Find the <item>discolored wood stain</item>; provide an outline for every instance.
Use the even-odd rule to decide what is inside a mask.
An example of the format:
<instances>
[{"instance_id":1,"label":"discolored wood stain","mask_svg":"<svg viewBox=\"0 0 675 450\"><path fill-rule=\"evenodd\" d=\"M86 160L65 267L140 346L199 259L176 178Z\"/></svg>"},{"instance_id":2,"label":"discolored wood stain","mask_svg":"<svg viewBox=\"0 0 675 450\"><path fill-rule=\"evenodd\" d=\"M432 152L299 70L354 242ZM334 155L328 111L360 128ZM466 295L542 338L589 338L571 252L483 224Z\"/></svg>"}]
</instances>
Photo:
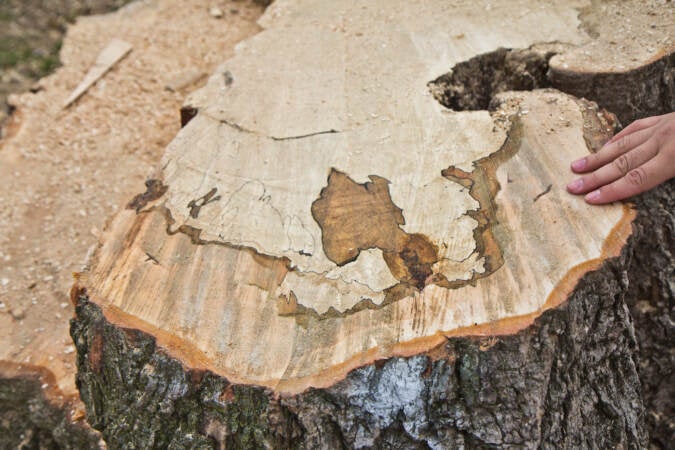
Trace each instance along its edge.
<instances>
[{"instance_id":1,"label":"discolored wood stain","mask_svg":"<svg viewBox=\"0 0 675 450\"><path fill-rule=\"evenodd\" d=\"M582 113L583 121L583 137L586 143L588 150L595 153L601 149L604 145L613 136L619 125L616 115L604 109L598 110L596 103L583 99L578 99L577 102Z\"/></svg>"},{"instance_id":2,"label":"discolored wood stain","mask_svg":"<svg viewBox=\"0 0 675 450\"><path fill-rule=\"evenodd\" d=\"M160 198L167 192L168 188L161 180L154 179L150 179L145 181L146 188L146 192L136 195L126 206L127 209L133 209L138 213L149 203Z\"/></svg>"},{"instance_id":3,"label":"discolored wood stain","mask_svg":"<svg viewBox=\"0 0 675 450\"><path fill-rule=\"evenodd\" d=\"M405 221L401 210L391 200L388 188L389 180L373 175L369 177L371 181L363 184L358 184L342 172L331 169L326 187L322 189L319 198L312 204L311 211L322 231L322 241L325 255L337 265L342 266L355 260L363 249L379 248L385 251L394 251L405 238L405 232L399 228Z\"/></svg>"},{"instance_id":4,"label":"discolored wood stain","mask_svg":"<svg viewBox=\"0 0 675 450\"><path fill-rule=\"evenodd\" d=\"M492 229L497 223L497 205L494 199L500 188L496 175L497 169L516 154L521 145L522 129L522 122L514 115L507 139L498 151L474 162L474 170L470 172L451 166L441 172L444 177L461 185L468 189L470 194L479 204L479 209L466 211L467 215L477 221L478 225L474 231L474 239L476 243L476 251L485 261L484 265L485 269L483 273L474 273L472 278L467 281L456 282L445 280L437 280L438 285L450 288L457 288L481 278L485 278L493 273L504 264L504 260L500 244Z\"/></svg>"},{"instance_id":5,"label":"discolored wood stain","mask_svg":"<svg viewBox=\"0 0 675 450\"><path fill-rule=\"evenodd\" d=\"M408 234L399 227L406 223L401 209L396 206L391 199L388 187L390 181L375 175L368 176L371 181L359 184L340 171L331 169L326 187L322 189L319 197L311 206L312 214L322 231L322 241L325 255L338 266L342 266L357 259L362 250L377 248L383 251L384 258L393 276L403 283L411 284L421 289L427 284L429 277L433 274L432 267L439 259L437 247L423 234Z\"/></svg>"},{"instance_id":6,"label":"discolored wood stain","mask_svg":"<svg viewBox=\"0 0 675 450\"><path fill-rule=\"evenodd\" d=\"M201 208L205 206L210 203L215 202L221 199L221 195L216 195L218 188L214 186L208 193L197 199L192 200L186 205L190 210L190 217L194 218L198 218Z\"/></svg>"}]
</instances>

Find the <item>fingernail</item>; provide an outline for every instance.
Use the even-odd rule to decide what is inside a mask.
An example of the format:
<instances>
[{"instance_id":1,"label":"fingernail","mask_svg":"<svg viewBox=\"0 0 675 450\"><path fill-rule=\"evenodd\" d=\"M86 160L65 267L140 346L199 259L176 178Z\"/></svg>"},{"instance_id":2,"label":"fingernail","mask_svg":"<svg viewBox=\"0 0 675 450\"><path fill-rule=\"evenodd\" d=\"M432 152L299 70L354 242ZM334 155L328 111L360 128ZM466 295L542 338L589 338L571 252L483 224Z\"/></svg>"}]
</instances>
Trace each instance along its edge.
<instances>
[{"instance_id":1,"label":"fingernail","mask_svg":"<svg viewBox=\"0 0 675 450\"><path fill-rule=\"evenodd\" d=\"M578 171L582 170L586 167L587 163L587 159L586 158L582 158L575 161L571 164L571 166L574 171Z\"/></svg>"},{"instance_id":2,"label":"fingernail","mask_svg":"<svg viewBox=\"0 0 675 450\"><path fill-rule=\"evenodd\" d=\"M583 179L579 178L571 182L567 185L567 189L572 192L577 192L581 190L583 186Z\"/></svg>"},{"instance_id":3,"label":"fingernail","mask_svg":"<svg viewBox=\"0 0 675 450\"><path fill-rule=\"evenodd\" d=\"M600 190L595 190L589 193L585 196L585 200L590 201L595 201L599 199L600 195Z\"/></svg>"}]
</instances>

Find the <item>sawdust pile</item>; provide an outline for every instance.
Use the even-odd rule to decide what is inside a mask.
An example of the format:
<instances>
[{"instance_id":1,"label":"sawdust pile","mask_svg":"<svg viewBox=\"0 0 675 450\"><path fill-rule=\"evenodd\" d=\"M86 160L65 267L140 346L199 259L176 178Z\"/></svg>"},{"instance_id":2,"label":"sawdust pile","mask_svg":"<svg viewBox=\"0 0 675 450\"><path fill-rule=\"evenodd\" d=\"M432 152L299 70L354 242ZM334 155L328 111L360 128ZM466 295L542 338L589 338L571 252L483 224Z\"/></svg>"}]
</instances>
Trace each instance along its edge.
<instances>
[{"instance_id":1,"label":"sawdust pile","mask_svg":"<svg viewBox=\"0 0 675 450\"><path fill-rule=\"evenodd\" d=\"M253 2L217 1L144 0L132 3L112 14L82 18L68 30L61 53L63 67L37 84L36 92L9 97L16 111L7 126L0 148L0 360L45 366L55 374L62 392L67 396L74 395L74 349L68 333L68 320L73 314L66 294L73 282L71 273L82 270L89 249L94 246L107 218L144 188L144 181L179 128L179 109L186 94L198 86L215 67L232 55L234 44L259 31L256 21L263 8ZM82 78L103 48L114 38L125 39L134 49L70 108L62 110L63 102ZM212 14L215 5L220 14Z\"/></svg>"}]
</instances>

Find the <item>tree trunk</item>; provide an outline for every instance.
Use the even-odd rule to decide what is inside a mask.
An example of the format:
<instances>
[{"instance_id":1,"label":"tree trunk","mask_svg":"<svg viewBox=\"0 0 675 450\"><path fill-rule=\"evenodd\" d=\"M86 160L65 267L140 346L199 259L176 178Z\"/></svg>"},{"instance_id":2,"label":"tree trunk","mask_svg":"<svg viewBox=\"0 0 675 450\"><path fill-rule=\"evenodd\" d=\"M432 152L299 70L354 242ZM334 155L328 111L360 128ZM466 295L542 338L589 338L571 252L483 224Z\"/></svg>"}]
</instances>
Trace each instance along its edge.
<instances>
[{"instance_id":1,"label":"tree trunk","mask_svg":"<svg viewBox=\"0 0 675 450\"><path fill-rule=\"evenodd\" d=\"M668 449L675 440L675 387L674 356L671 350L675 345L675 288L673 284L675 268L673 250L675 246L675 181L671 180L663 185L635 199L638 215L634 225L635 232L626 251L628 261L626 274L629 285L626 300L632 316L639 348L637 361L642 388L642 395L646 410L646 422L652 448Z\"/></svg>"},{"instance_id":2,"label":"tree trunk","mask_svg":"<svg viewBox=\"0 0 675 450\"><path fill-rule=\"evenodd\" d=\"M577 27L576 11L564 3L536 14L525 4L485 8L478 4L450 7L444 2L331 3L284 1L274 3L260 21L266 29L245 43L185 105L182 130L167 150L160 171L111 223L87 272L72 290L78 313L70 329L78 351L78 385L91 422L112 448L364 448L499 448L642 448L647 441L635 328L624 297L646 292L643 281L630 282L634 261L661 261L669 250L645 256L641 247L650 231L643 226L656 220L667 235L673 216L651 213L652 205L638 215L628 203L594 207L565 192L570 161L598 149L612 134L617 119L591 101L553 90L591 84L609 69L596 59L606 51L616 16L594 30L595 40ZM671 96L639 106L639 115L660 112L672 102L673 47L645 52L640 46L625 49L622 70L614 72L618 85ZM673 265L667 260L653 282L666 296ZM634 29L649 26L644 12L631 16ZM592 100L614 105L603 87ZM629 108L619 110L622 120L635 117ZM475 50L509 47L481 54ZM651 418L651 430L663 425Z\"/></svg>"},{"instance_id":3,"label":"tree trunk","mask_svg":"<svg viewBox=\"0 0 675 450\"><path fill-rule=\"evenodd\" d=\"M295 396L277 398L268 388L233 384L213 373L186 368L159 348L151 335L109 324L98 307L81 296L73 332L80 351L79 380L83 400L89 406L88 417L93 426L102 430L110 448L147 448L152 447L197 448L218 443L221 448L343 448L366 447L405 448L483 448L513 446L555 448L640 448L646 444L640 384L636 371L635 342L630 316L622 300L626 285L621 257L584 278L564 306L545 312L533 325L515 335L492 339L473 337L451 338L432 353L405 358L391 358L353 371L343 380L325 389L312 389Z\"/></svg>"}]
</instances>

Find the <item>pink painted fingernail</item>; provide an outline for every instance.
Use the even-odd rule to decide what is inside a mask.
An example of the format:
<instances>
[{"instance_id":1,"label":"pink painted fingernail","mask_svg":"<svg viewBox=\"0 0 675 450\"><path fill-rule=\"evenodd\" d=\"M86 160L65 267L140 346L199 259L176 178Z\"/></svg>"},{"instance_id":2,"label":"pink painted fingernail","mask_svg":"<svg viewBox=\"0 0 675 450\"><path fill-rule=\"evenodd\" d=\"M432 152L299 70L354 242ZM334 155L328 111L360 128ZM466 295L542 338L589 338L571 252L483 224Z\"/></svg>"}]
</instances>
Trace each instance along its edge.
<instances>
[{"instance_id":1,"label":"pink painted fingernail","mask_svg":"<svg viewBox=\"0 0 675 450\"><path fill-rule=\"evenodd\" d=\"M581 190L583 186L583 179L579 178L571 182L567 185L567 189L572 192L577 192Z\"/></svg>"},{"instance_id":2,"label":"pink painted fingernail","mask_svg":"<svg viewBox=\"0 0 675 450\"><path fill-rule=\"evenodd\" d=\"M578 171L582 170L586 167L587 163L587 159L586 158L582 158L572 162L571 166L574 171Z\"/></svg>"},{"instance_id":3,"label":"pink painted fingernail","mask_svg":"<svg viewBox=\"0 0 675 450\"><path fill-rule=\"evenodd\" d=\"M589 193L585 196L585 200L590 201L595 201L599 199L600 195L600 190L595 190Z\"/></svg>"}]
</instances>

